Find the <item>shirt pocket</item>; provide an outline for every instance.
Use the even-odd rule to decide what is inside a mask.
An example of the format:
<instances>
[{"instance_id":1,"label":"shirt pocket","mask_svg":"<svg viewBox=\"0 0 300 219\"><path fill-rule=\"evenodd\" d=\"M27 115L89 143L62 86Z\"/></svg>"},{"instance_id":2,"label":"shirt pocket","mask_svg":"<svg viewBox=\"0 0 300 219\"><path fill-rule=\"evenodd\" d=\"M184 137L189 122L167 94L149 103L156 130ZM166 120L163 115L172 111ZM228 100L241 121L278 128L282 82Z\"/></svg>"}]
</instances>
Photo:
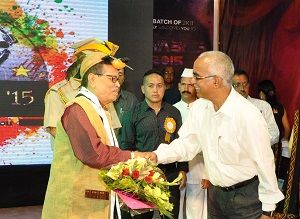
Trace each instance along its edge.
<instances>
[{"instance_id":1,"label":"shirt pocket","mask_svg":"<svg viewBox=\"0 0 300 219\"><path fill-rule=\"evenodd\" d=\"M231 139L228 139L223 136L219 136L218 139L218 157L221 162L225 164L238 164L240 159L239 160L240 151L240 147L238 144L238 143Z\"/></svg>"}]
</instances>

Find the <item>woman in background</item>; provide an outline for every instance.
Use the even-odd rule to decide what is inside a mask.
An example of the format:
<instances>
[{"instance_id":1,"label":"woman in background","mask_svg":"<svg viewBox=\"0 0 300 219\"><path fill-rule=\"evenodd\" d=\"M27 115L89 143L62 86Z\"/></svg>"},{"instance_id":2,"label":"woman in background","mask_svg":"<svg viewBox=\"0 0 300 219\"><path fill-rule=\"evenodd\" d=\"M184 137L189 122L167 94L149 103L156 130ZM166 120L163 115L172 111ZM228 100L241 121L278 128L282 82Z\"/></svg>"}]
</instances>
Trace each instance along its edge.
<instances>
[{"instance_id":1,"label":"woman in background","mask_svg":"<svg viewBox=\"0 0 300 219\"><path fill-rule=\"evenodd\" d=\"M275 87L272 81L268 80L262 80L258 85L258 90L259 98L268 102L272 107L275 119L280 132L280 140L278 144L278 150L277 154L275 148L276 168L276 172L280 188L281 188L284 194L286 193L287 181L289 167L290 161L290 155L288 147L288 143L291 131L287 116L286 110L282 104L278 102L275 93ZM281 201L278 205L277 211L282 213L284 201Z\"/></svg>"},{"instance_id":2,"label":"woman in background","mask_svg":"<svg viewBox=\"0 0 300 219\"><path fill-rule=\"evenodd\" d=\"M271 105L277 125L280 131L280 139L283 140L288 140L290 135L291 129L288 120L286 111L283 105L277 101L277 99L275 93L275 87L272 81L268 80L261 81L258 85L259 98L266 101Z\"/></svg>"}]
</instances>

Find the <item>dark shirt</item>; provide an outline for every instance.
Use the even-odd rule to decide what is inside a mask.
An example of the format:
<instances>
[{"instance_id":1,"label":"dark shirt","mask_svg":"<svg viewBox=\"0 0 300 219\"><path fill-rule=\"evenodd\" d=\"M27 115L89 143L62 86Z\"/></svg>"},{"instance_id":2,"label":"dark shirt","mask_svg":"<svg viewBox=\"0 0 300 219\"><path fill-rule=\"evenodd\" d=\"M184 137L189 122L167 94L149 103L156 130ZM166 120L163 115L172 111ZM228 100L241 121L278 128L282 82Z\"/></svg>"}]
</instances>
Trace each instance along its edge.
<instances>
[{"instance_id":1,"label":"dark shirt","mask_svg":"<svg viewBox=\"0 0 300 219\"><path fill-rule=\"evenodd\" d=\"M280 139L284 137L284 128L282 122L282 118L284 114L284 108L282 104L278 104L277 109L277 113L274 113L274 116L275 120L280 132Z\"/></svg>"},{"instance_id":2,"label":"dark shirt","mask_svg":"<svg viewBox=\"0 0 300 219\"><path fill-rule=\"evenodd\" d=\"M157 115L153 109L149 107L145 100L139 103L128 111L124 115L122 122L122 139L121 143L120 148L124 150L130 150L132 151L137 150L142 152L149 151L154 151L158 147L160 143L169 143L176 138L178 138L178 131L182 124L181 116L179 110L167 103L163 102L160 110ZM170 134L170 142L167 141L166 135L169 135L166 130L165 126L166 119L170 121L171 120L176 123L176 127L174 132ZM188 172L187 162L183 162L178 165L179 170L183 170Z\"/></svg>"},{"instance_id":3,"label":"dark shirt","mask_svg":"<svg viewBox=\"0 0 300 219\"><path fill-rule=\"evenodd\" d=\"M121 123L122 123L123 116L125 112L126 112L138 103L138 101L136 97L133 93L123 90L121 90L118 99L114 102L114 106L118 117ZM120 128L116 130L116 136L119 144L120 146L121 142L122 128Z\"/></svg>"},{"instance_id":4,"label":"dark shirt","mask_svg":"<svg viewBox=\"0 0 300 219\"><path fill-rule=\"evenodd\" d=\"M179 89L175 86L173 85L175 84L171 84L170 88L165 90L165 95L164 93L163 101L168 103L172 105L180 101L181 99L181 95Z\"/></svg>"},{"instance_id":5,"label":"dark shirt","mask_svg":"<svg viewBox=\"0 0 300 219\"><path fill-rule=\"evenodd\" d=\"M115 102L114 100L114 105L119 119L121 123L124 113L127 111L138 103L138 101L136 97L133 93L123 90L121 90L118 98Z\"/></svg>"}]
</instances>

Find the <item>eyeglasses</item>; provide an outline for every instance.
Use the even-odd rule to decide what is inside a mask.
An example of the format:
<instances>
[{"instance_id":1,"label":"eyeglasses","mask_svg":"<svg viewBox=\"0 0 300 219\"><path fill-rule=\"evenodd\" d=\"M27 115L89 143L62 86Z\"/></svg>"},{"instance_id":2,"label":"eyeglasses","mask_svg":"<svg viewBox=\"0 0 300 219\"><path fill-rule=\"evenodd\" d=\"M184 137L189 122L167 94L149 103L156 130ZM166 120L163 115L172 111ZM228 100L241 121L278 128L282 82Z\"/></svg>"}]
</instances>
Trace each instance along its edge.
<instances>
[{"instance_id":1,"label":"eyeglasses","mask_svg":"<svg viewBox=\"0 0 300 219\"><path fill-rule=\"evenodd\" d=\"M243 87L243 88L248 86L251 85L247 82L243 82L245 83L236 83L231 85L235 88Z\"/></svg>"},{"instance_id":2,"label":"eyeglasses","mask_svg":"<svg viewBox=\"0 0 300 219\"><path fill-rule=\"evenodd\" d=\"M164 72L164 74L174 76L174 72Z\"/></svg>"},{"instance_id":3,"label":"eyeglasses","mask_svg":"<svg viewBox=\"0 0 300 219\"><path fill-rule=\"evenodd\" d=\"M119 77L112 75L96 74L95 72L95 75L99 76L103 75L104 76L110 77L113 83L115 83L119 81Z\"/></svg>"},{"instance_id":4,"label":"eyeglasses","mask_svg":"<svg viewBox=\"0 0 300 219\"><path fill-rule=\"evenodd\" d=\"M197 75L194 73L193 72L193 77L197 80L201 80L207 78L215 77L218 75L201 76Z\"/></svg>"}]
</instances>

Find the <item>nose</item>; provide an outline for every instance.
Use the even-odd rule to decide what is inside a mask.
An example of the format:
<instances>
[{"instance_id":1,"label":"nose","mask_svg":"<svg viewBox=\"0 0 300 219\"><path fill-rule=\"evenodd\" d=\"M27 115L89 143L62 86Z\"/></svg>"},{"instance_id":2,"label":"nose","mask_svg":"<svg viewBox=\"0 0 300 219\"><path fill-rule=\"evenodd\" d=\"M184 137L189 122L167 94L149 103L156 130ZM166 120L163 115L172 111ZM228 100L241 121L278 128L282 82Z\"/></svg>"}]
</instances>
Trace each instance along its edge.
<instances>
[{"instance_id":1,"label":"nose","mask_svg":"<svg viewBox=\"0 0 300 219\"><path fill-rule=\"evenodd\" d=\"M195 83L197 82L195 78L193 77L191 80L192 85L193 84L197 84Z\"/></svg>"}]
</instances>

